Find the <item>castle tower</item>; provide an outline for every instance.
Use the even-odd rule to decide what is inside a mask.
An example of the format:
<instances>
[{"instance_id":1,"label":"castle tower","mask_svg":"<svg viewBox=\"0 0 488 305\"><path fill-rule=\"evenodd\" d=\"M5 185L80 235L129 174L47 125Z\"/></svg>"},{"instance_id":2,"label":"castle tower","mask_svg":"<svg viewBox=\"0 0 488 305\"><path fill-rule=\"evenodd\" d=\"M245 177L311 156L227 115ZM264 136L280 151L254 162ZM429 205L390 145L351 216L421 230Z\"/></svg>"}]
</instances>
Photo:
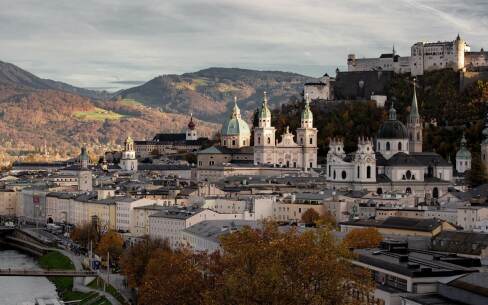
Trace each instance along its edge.
<instances>
[{"instance_id":1,"label":"castle tower","mask_svg":"<svg viewBox=\"0 0 488 305\"><path fill-rule=\"evenodd\" d=\"M132 138L128 136L124 144L124 151L122 152L122 156L120 162L120 166L122 170L132 172L137 172L138 162L135 156L134 142Z\"/></svg>"},{"instance_id":2,"label":"castle tower","mask_svg":"<svg viewBox=\"0 0 488 305\"><path fill-rule=\"evenodd\" d=\"M485 126L482 132L483 136L483 139L481 143L481 160L487 171L488 171L488 114L487 112L485 119Z\"/></svg>"},{"instance_id":3,"label":"castle tower","mask_svg":"<svg viewBox=\"0 0 488 305\"><path fill-rule=\"evenodd\" d=\"M276 164L274 150L276 143L275 136L276 130L271 124L271 112L268 105L268 100L266 92L264 92L264 96L262 104L258 114L258 126L254 128L254 164Z\"/></svg>"},{"instance_id":4,"label":"castle tower","mask_svg":"<svg viewBox=\"0 0 488 305\"><path fill-rule=\"evenodd\" d=\"M193 116L191 113L191 116L190 121L187 126L186 136L186 140L189 141L193 141L198 140L198 134L197 136L196 126L194 122L193 121Z\"/></svg>"},{"instance_id":5,"label":"castle tower","mask_svg":"<svg viewBox=\"0 0 488 305\"><path fill-rule=\"evenodd\" d=\"M298 145L302 146L302 166L304 169L315 168L317 165L317 129L313 127L313 114L310 108L310 99L307 94L305 97L305 106L303 111L301 115L301 127L297 129L297 139Z\"/></svg>"},{"instance_id":6,"label":"castle tower","mask_svg":"<svg viewBox=\"0 0 488 305\"><path fill-rule=\"evenodd\" d=\"M360 137L358 140L358 144L354 159L354 175L353 180L359 182L376 182L376 164L375 153L373 147L373 143L372 139Z\"/></svg>"},{"instance_id":7,"label":"castle tower","mask_svg":"<svg viewBox=\"0 0 488 305\"><path fill-rule=\"evenodd\" d=\"M454 40L454 45L455 61L453 69L456 71L464 69L465 65L465 48L466 44L464 40L460 38L462 37L458 34L455 41Z\"/></svg>"},{"instance_id":8,"label":"castle tower","mask_svg":"<svg viewBox=\"0 0 488 305\"><path fill-rule=\"evenodd\" d=\"M234 97L234 106L230 117L223 125L221 132L221 145L230 148L239 148L247 146L250 146L250 130L248 124L242 119L241 115L240 110L237 104L237 99L238 98Z\"/></svg>"},{"instance_id":9,"label":"castle tower","mask_svg":"<svg viewBox=\"0 0 488 305\"><path fill-rule=\"evenodd\" d=\"M422 123L420 115L419 115L417 98L416 93L416 80L414 77L413 88L413 94L411 106L410 113L407 120L407 126L409 142L408 144L409 152L411 153L422 152Z\"/></svg>"},{"instance_id":10,"label":"castle tower","mask_svg":"<svg viewBox=\"0 0 488 305\"><path fill-rule=\"evenodd\" d=\"M471 154L469 150L467 148L467 142L464 133L463 134L461 141L461 146L459 150L457 151L456 156L456 169L458 173L463 173L466 171L471 169Z\"/></svg>"}]
</instances>

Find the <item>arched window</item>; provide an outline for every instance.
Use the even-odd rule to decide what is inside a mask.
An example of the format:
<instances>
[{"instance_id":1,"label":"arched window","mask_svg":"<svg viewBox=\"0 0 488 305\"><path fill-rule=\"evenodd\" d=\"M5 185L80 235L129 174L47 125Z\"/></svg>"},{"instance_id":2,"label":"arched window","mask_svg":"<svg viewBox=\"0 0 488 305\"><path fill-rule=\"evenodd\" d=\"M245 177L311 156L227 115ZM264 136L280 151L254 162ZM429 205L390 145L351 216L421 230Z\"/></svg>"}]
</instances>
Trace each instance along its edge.
<instances>
[{"instance_id":1,"label":"arched window","mask_svg":"<svg viewBox=\"0 0 488 305\"><path fill-rule=\"evenodd\" d=\"M336 172L334 169L333 176L334 181L336 178Z\"/></svg>"},{"instance_id":2,"label":"arched window","mask_svg":"<svg viewBox=\"0 0 488 305\"><path fill-rule=\"evenodd\" d=\"M386 142L386 151L390 151L390 142Z\"/></svg>"},{"instance_id":3,"label":"arched window","mask_svg":"<svg viewBox=\"0 0 488 305\"><path fill-rule=\"evenodd\" d=\"M400 142L398 142L398 151L401 151L402 149L402 143Z\"/></svg>"},{"instance_id":4,"label":"arched window","mask_svg":"<svg viewBox=\"0 0 488 305\"><path fill-rule=\"evenodd\" d=\"M303 138L300 138L300 144L303 144Z\"/></svg>"},{"instance_id":5,"label":"arched window","mask_svg":"<svg viewBox=\"0 0 488 305\"><path fill-rule=\"evenodd\" d=\"M270 144L271 142L271 140L269 136L267 139L267 143Z\"/></svg>"},{"instance_id":6,"label":"arched window","mask_svg":"<svg viewBox=\"0 0 488 305\"><path fill-rule=\"evenodd\" d=\"M367 178L370 179L371 177L371 166L367 166Z\"/></svg>"},{"instance_id":7,"label":"arched window","mask_svg":"<svg viewBox=\"0 0 488 305\"><path fill-rule=\"evenodd\" d=\"M309 140L309 144L313 144L313 139L312 136Z\"/></svg>"},{"instance_id":8,"label":"arched window","mask_svg":"<svg viewBox=\"0 0 488 305\"><path fill-rule=\"evenodd\" d=\"M247 141L243 140L243 146L246 146L246 142Z\"/></svg>"},{"instance_id":9,"label":"arched window","mask_svg":"<svg viewBox=\"0 0 488 305\"><path fill-rule=\"evenodd\" d=\"M357 166L357 178L360 178L360 166Z\"/></svg>"},{"instance_id":10,"label":"arched window","mask_svg":"<svg viewBox=\"0 0 488 305\"><path fill-rule=\"evenodd\" d=\"M236 145L236 141L234 140L232 140L232 146L235 146Z\"/></svg>"},{"instance_id":11,"label":"arched window","mask_svg":"<svg viewBox=\"0 0 488 305\"><path fill-rule=\"evenodd\" d=\"M407 187L405 191L405 193L410 194L412 193L412 191L410 187Z\"/></svg>"},{"instance_id":12,"label":"arched window","mask_svg":"<svg viewBox=\"0 0 488 305\"><path fill-rule=\"evenodd\" d=\"M435 187L433 188L433 192L432 194L433 198L438 198L439 196L439 191L437 187Z\"/></svg>"},{"instance_id":13,"label":"arched window","mask_svg":"<svg viewBox=\"0 0 488 305\"><path fill-rule=\"evenodd\" d=\"M412 174L410 170L407 170L406 174L406 178L409 180L411 180L412 176Z\"/></svg>"},{"instance_id":14,"label":"arched window","mask_svg":"<svg viewBox=\"0 0 488 305\"><path fill-rule=\"evenodd\" d=\"M347 178L347 174L346 171L343 170L341 174L343 180L345 180Z\"/></svg>"},{"instance_id":15,"label":"arched window","mask_svg":"<svg viewBox=\"0 0 488 305\"><path fill-rule=\"evenodd\" d=\"M382 188L378 188L376 193L379 195L383 194L382 193Z\"/></svg>"},{"instance_id":16,"label":"arched window","mask_svg":"<svg viewBox=\"0 0 488 305\"><path fill-rule=\"evenodd\" d=\"M331 172L331 165L329 165L328 168L328 176L330 177L332 173Z\"/></svg>"}]
</instances>

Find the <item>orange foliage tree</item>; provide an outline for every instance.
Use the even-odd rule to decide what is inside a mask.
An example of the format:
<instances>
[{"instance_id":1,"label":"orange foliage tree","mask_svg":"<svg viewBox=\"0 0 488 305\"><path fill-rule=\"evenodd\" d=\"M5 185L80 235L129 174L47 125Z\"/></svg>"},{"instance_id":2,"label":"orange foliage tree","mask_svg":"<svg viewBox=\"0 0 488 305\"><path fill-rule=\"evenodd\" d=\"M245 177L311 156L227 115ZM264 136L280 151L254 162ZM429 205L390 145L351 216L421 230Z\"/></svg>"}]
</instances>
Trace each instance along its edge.
<instances>
[{"instance_id":1,"label":"orange foliage tree","mask_svg":"<svg viewBox=\"0 0 488 305\"><path fill-rule=\"evenodd\" d=\"M90 247L90 242L92 242L92 246L95 248L100 238L100 232L97 223L89 223L82 226L76 226L70 234L70 238L82 246L86 248Z\"/></svg>"},{"instance_id":2,"label":"orange foliage tree","mask_svg":"<svg viewBox=\"0 0 488 305\"><path fill-rule=\"evenodd\" d=\"M304 224L311 226L309 225L315 225L318 220L319 220L320 216L320 214L312 208L308 208L302 215L301 220Z\"/></svg>"},{"instance_id":3,"label":"orange foliage tree","mask_svg":"<svg viewBox=\"0 0 488 305\"><path fill-rule=\"evenodd\" d=\"M129 247L122 256L120 260L120 265L123 273L127 279L129 287L134 288L139 287L142 283L143 277L146 272L146 269L153 254L157 250L163 250L170 251L169 243L166 240L152 239L147 236L145 236L142 240Z\"/></svg>"},{"instance_id":4,"label":"orange foliage tree","mask_svg":"<svg viewBox=\"0 0 488 305\"><path fill-rule=\"evenodd\" d=\"M112 230L110 230L102 236L96 248L96 253L100 256L105 258L108 252L110 254L110 258L117 262L123 251L124 242L120 234Z\"/></svg>"},{"instance_id":5,"label":"orange foliage tree","mask_svg":"<svg viewBox=\"0 0 488 305\"><path fill-rule=\"evenodd\" d=\"M378 247L383 239L383 237L376 228L369 227L362 229L354 229L349 232L345 237L343 241L344 245L345 245L349 248L359 249L368 248L373 248Z\"/></svg>"}]
</instances>

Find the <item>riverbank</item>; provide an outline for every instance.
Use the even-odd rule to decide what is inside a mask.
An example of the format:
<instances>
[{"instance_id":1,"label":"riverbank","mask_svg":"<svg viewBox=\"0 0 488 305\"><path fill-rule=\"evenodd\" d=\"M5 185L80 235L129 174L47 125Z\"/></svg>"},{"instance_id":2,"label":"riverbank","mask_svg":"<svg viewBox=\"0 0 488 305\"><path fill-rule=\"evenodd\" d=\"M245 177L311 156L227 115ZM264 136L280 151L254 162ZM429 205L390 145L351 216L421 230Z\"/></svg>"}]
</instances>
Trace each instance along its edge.
<instances>
[{"instance_id":1,"label":"riverbank","mask_svg":"<svg viewBox=\"0 0 488 305\"><path fill-rule=\"evenodd\" d=\"M71 301L79 301L80 305L86 304L97 305L112 305L112 303L104 296L94 291L81 292L74 289L74 278L70 277L47 277L56 287L57 293L62 300L66 302ZM39 266L45 269L52 269L75 270L77 269L70 258L57 251L51 251L38 259Z\"/></svg>"}]
</instances>

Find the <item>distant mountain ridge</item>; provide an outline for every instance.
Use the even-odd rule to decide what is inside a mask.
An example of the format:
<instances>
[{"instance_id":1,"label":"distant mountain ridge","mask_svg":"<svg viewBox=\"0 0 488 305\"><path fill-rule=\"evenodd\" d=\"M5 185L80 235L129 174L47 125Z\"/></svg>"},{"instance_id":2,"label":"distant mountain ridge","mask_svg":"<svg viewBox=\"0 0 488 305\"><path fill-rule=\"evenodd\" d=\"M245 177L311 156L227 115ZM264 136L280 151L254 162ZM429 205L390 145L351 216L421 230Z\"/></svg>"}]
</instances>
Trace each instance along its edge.
<instances>
[{"instance_id":1,"label":"distant mountain ridge","mask_svg":"<svg viewBox=\"0 0 488 305\"><path fill-rule=\"evenodd\" d=\"M235 68L217 68L213 67L195 72L178 75L165 75L159 76L139 86L120 91L115 95L114 99L132 99L149 106L157 107L165 111L185 114L192 113L201 119L209 121L221 123L223 119L223 114L230 112L233 102L233 97L236 96L243 115L249 119L254 111L261 103L264 91L267 91L271 107L276 107L288 102L291 96L297 96L302 94L304 82L317 80L313 78L295 73L276 71L263 71Z\"/></svg>"},{"instance_id":2,"label":"distant mountain ridge","mask_svg":"<svg viewBox=\"0 0 488 305\"><path fill-rule=\"evenodd\" d=\"M97 99L107 99L112 95L107 92L90 90L74 86L61 82L48 79L43 79L25 70L24 70L13 64L0 61L0 85L12 87L19 87L27 89L40 90L56 90L71 93L90 98Z\"/></svg>"}]
</instances>

